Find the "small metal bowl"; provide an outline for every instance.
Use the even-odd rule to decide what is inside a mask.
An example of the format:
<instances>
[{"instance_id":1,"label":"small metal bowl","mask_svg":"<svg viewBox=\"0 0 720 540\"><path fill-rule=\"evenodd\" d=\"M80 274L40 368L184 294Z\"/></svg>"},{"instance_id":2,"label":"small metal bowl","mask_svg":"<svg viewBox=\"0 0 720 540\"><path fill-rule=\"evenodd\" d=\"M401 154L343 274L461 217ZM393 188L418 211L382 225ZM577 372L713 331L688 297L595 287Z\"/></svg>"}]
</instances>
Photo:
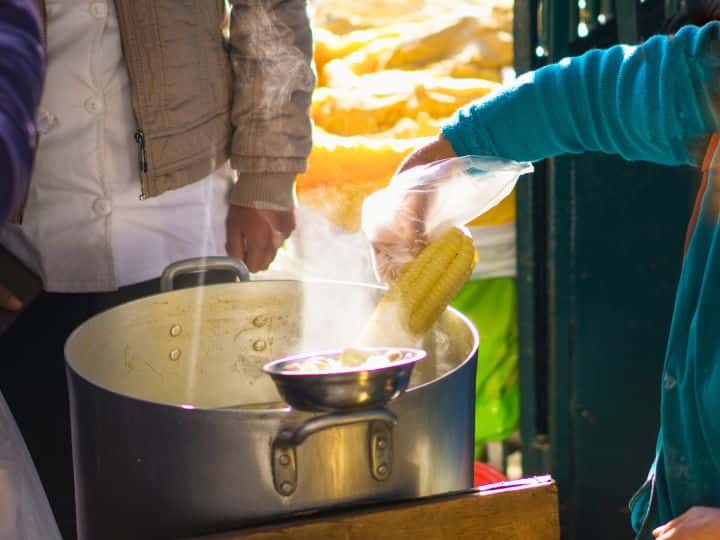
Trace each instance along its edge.
<instances>
[{"instance_id":1,"label":"small metal bowl","mask_svg":"<svg viewBox=\"0 0 720 540\"><path fill-rule=\"evenodd\" d=\"M398 348L362 348L361 351L371 353L401 352L401 358L387 364L371 367L350 367L334 370L327 370L312 372L288 371L284 369L289 365L316 357L338 358L343 351L331 351L297 355L270 362L263 367L263 371L271 376L280 394L291 407L300 410L318 412L345 412L355 410L382 407L406 390L415 363L426 357L427 353L421 349Z\"/></svg>"}]
</instances>

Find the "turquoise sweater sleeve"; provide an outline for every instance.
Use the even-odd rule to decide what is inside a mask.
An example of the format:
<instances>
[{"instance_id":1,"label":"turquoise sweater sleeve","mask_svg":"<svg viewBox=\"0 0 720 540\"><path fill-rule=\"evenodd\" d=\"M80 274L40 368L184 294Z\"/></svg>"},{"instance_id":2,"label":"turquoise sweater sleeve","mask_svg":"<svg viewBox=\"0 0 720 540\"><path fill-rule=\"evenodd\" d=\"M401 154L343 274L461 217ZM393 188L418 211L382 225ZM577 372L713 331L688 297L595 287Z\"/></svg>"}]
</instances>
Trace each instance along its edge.
<instances>
[{"instance_id":1,"label":"turquoise sweater sleeve","mask_svg":"<svg viewBox=\"0 0 720 540\"><path fill-rule=\"evenodd\" d=\"M695 164L701 160L707 135L719 129L717 109L720 79L720 23L714 22L702 27L687 26L671 37L657 35L638 47L619 45L606 50L592 50L579 57L569 58L521 76L513 84L490 96L460 109L442 131L458 155L490 155L521 161L534 161L561 154L595 151L619 155L629 160L644 160L668 165Z\"/></svg>"}]
</instances>

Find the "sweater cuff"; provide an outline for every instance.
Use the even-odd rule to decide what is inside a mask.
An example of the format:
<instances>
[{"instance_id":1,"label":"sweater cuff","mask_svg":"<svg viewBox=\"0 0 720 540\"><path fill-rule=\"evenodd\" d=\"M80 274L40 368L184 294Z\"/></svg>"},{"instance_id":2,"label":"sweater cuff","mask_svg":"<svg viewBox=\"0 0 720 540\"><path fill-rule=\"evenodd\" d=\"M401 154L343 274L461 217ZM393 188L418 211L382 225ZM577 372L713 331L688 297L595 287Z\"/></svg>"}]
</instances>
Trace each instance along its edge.
<instances>
[{"instance_id":1,"label":"sweater cuff","mask_svg":"<svg viewBox=\"0 0 720 540\"><path fill-rule=\"evenodd\" d=\"M473 113L478 108L468 105L458 110L452 118L446 124L441 127L441 132L443 136L450 144L454 152L459 156L478 155L504 157L506 156L496 156L495 150L490 143L488 139L488 135L483 128L478 126L479 122L473 118ZM483 148L476 144L482 140L485 144Z\"/></svg>"},{"instance_id":2,"label":"sweater cuff","mask_svg":"<svg viewBox=\"0 0 720 540\"><path fill-rule=\"evenodd\" d=\"M231 204L246 207L270 210L289 210L294 208L294 187L295 173L239 173L237 180L232 190L230 197Z\"/></svg>"}]
</instances>

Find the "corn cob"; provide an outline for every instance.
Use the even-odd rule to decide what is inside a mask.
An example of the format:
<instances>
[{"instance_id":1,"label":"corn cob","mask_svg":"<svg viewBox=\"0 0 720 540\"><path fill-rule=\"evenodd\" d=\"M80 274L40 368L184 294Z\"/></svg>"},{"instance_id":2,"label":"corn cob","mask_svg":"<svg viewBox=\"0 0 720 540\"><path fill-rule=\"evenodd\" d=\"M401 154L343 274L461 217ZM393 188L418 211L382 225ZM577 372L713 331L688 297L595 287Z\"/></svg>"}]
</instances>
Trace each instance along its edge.
<instances>
[{"instance_id":1,"label":"corn cob","mask_svg":"<svg viewBox=\"0 0 720 540\"><path fill-rule=\"evenodd\" d=\"M365 332L363 340L366 344L388 346L410 346L428 332L460 290L470 276L475 265L477 256L471 239L456 227L451 229L430 242L411 263L404 268L396 281L379 303Z\"/></svg>"}]
</instances>

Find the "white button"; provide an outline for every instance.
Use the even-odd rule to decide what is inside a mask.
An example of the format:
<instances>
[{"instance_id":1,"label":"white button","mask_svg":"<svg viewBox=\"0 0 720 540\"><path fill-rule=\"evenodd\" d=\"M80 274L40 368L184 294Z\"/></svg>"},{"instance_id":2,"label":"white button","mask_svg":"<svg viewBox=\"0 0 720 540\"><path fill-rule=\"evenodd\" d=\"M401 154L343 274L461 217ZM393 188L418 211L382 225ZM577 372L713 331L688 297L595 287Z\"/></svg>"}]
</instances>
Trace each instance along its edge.
<instances>
[{"instance_id":1,"label":"white button","mask_svg":"<svg viewBox=\"0 0 720 540\"><path fill-rule=\"evenodd\" d=\"M98 100L92 97L85 100L85 106L86 110L90 113L95 114L102 112L103 108L102 103Z\"/></svg>"},{"instance_id":2,"label":"white button","mask_svg":"<svg viewBox=\"0 0 720 540\"><path fill-rule=\"evenodd\" d=\"M46 110L40 108L37 113L36 118L37 131L40 135L44 135L48 133L51 129L57 125L58 121L57 117L52 114Z\"/></svg>"},{"instance_id":3,"label":"white button","mask_svg":"<svg viewBox=\"0 0 720 540\"><path fill-rule=\"evenodd\" d=\"M98 19L102 19L106 17L108 12L107 4L104 2L94 2L89 9L91 14Z\"/></svg>"},{"instance_id":4,"label":"white button","mask_svg":"<svg viewBox=\"0 0 720 540\"><path fill-rule=\"evenodd\" d=\"M93 207L94 211L101 216L106 216L110 214L112 207L111 201L103 198L99 198L94 202Z\"/></svg>"}]
</instances>

